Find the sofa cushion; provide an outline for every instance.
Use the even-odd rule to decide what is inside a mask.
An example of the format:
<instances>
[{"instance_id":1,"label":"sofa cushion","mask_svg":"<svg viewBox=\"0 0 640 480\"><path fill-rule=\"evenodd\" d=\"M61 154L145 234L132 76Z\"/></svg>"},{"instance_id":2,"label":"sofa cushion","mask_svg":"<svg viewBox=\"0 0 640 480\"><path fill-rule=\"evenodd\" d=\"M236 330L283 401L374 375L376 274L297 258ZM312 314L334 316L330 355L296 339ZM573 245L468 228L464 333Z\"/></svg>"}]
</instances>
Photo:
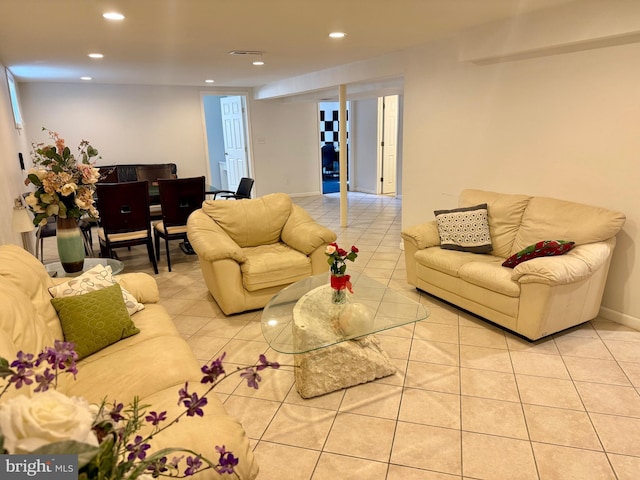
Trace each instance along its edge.
<instances>
[{"instance_id":1,"label":"sofa cushion","mask_svg":"<svg viewBox=\"0 0 640 480\"><path fill-rule=\"evenodd\" d=\"M253 199L248 199L236 201L226 200L209 200L204 202L202 210L214 220L240 247L248 247L271 244L279 241L283 227L289 216L292 204L290 197L285 194L276 193Z\"/></svg>"},{"instance_id":2,"label":"sofa cushion","mask_svg":"<svg viewBox=\"0 0 640 480\"><path fill-rule=\"evenodd\" d=\"M569 239L579 245L602 241L614 237L624 224L625 217L623 213L598 207L545 197L533 197L530 201L523 216L521 226L516 237L511 254L515 253L543 239Z\"/></svg>"},{"instance_id":3,"label":"sofa cushion","mask_svg":"<svg viewBox=\"0 0 640 480\"><path fill-rule=\"evenodd\" d=\"M449 251L444 251L438 247L430 247L422 250L418 250L415 254L415 259L418 264L456 277L459 276L459 271L462 266L471 262L481 262L494 263L502 261L501 258L490 255L477 255L469 252Z\"/></svg>"},{"instance_id":4,"label":"sofa cushion","mask_svg":"<svg viewBox=\"0 0 640 480\"><path fill-rule=\"evenodd\" d=\"M520 294L520 288L518 282L511 280L511 270L503 268L498 260L493 262L469 262L461 266L459 273L459 278L467 282L510 297L518 297Z\"/></svg>"},{"instance_id":5,"label":"sofa cushion","mask_svg":"<svg viewBox=\"0 0 640 480\"><path fill-rule=\"evenodd\" d=\"M493 255L505 258L511 255L513 245L521 223L522 217L531 197L525 195L505 194L472 189L462 190L460 197L460 206L464 207L484 203L488 205L488 219Z\"/></svg>"},{"instance_id":6,"label":"sofa cushion","mask_svg":"<svg viewBox=\"0 0 640 480\"><path fill-rule=\"evenodd\" d=\"M286 285L308 277L312 274L311 263L309 257L281 243L243 248L247 260L241 266L243 286L248 291L252 292L270 287Z\"/></svg>"},{"instance_id":7,"label":"sofa cushion","mask_svg":"<svg viewBox=\"0 0 640 480\"><path fill-rule=\"evenodd\" d=\"M438 210L434 211L440 238L440 245L441 249L456 250L477 253L489 253L492 249L488 221L487 204L480 204L469 207L464 207L448 210Z\"/></svg>"},{"instance_id":8,"label":"sofa cushion","mask_svg":"<svg viewBox=\"0 0 640 480\"><path fill-rule=\"evenodd\" d=\"M50 287L49 291L54 298L80 295L114 285L117 282L113 279L111 267L99 264L82 274L54 287ZM123 287L121 287L124 303L130 316L145 308L143 304L138 302L134 296Z\"/></svg>"},{"instance_id":9,"label":"sofa cushion","mask_svg":"<svg viewBox=\"0 0 640 480\"><path fill-rule=\"evenodd\" d=\"M544 240L529 246L506 259L501 265L505 267L512 268L525 261L545 256L550 256L561 255L572 249L575 244L576 243L559 240Z\"/></svg>"},{"instance_id":10,"label":"sofa cushion","mask_svg":"<svg viewBox=\"0 0 640 480\"><path fill-rule=\"evenodd\" d=\"M127 311L122 295L122 291L118 283L98 290L80 295L51 299L51 301L57 311L66 342L73 342L79 359L86 357L97 351L122 339L135 334L140 331L133 323Z\"/></svg>"}]
</instances>

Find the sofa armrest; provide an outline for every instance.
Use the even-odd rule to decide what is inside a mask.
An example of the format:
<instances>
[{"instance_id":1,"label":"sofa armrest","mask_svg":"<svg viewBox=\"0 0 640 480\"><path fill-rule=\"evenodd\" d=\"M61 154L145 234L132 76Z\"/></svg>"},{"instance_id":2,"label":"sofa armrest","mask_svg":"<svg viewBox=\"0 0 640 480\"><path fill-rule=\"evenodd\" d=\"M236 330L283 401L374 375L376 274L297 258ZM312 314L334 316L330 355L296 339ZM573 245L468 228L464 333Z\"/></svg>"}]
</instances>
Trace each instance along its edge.
<instances>
[{"instance_id":1,"label":"sofa armrest","mask_svg":"<svg viewBox=\"0 0 640 480\"><path fill-rule=\"evenodd\" d=\"M615 243L615 239L608 241L582 245L576 247L564 255L536 258L519 264L513 269L512 280L522 283L540 283L548 285L563 285L578 282L588 278L608 261L612 253Z\"/></svg>"},{"instance_id":2,"label":"sofa armrest","mask_svg":"<svg viewBox=\"0 0 640 480\"><path fill-rule=\"evenodd\" d=\"M440 245L440 238L437 227L437 223L436 220L408 227L402 230L401 235L404 240L413 244L417 250Z\"/></svg>"},{"instance_id":3,"label":"sofa armrest","mask_svg":"<svg viewBox=\"0 0 640 480\"><path fill-rule=\"evenodd\" d=\"M187 223L187 233L189 241L193 248L200 258L209 261L213 261L225 259L232 259L240 263L245 263L246 257L238 244L210 217L200 209L193 212L189 217Z\"/></svg>"},{"instance_id":4,"label":"sofa armrest","mask_svg":"<svg viewBox=\"0 0 640 480\"><path fill-rule=\"evenodd\" d=\"M159 300L159 290L156 281L151 275L140 272L134 273L127 273L114 276L114 279L124 288L135 297L137 301L144 304L147 303L157 303Z\"/></svg>"},{"instance_id":5,"label":"sofa armrest","mask_svg":"<svg viewBox=\"0 0 640 480\"><path fill-rule=\"evenodd\" d=\"M281 232L281 238L284 243L308 256L320 246L336 241L337 236L333 231L319 224L300 206L293 204L291 212Z\"/></svg>"}]
</instances>

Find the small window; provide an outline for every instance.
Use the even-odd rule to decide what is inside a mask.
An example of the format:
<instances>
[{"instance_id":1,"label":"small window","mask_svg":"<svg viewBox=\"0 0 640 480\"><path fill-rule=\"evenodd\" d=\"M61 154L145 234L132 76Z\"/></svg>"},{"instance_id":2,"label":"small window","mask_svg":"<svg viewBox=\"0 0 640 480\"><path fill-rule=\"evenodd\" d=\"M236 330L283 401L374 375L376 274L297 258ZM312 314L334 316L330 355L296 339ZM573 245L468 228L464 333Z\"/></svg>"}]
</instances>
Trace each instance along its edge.
<instances>
[{"instance_id":1,"label":"small window","mask_svg":"<svg viewBox=\"0 0 640 480\"><path fill-rule=\"evenodd\" d=\"M22 129L22 120L14 77L8 69L5 69L7 78L10 99L12 107L15 124L17 129Z\"/></svg>"}]
</instances>

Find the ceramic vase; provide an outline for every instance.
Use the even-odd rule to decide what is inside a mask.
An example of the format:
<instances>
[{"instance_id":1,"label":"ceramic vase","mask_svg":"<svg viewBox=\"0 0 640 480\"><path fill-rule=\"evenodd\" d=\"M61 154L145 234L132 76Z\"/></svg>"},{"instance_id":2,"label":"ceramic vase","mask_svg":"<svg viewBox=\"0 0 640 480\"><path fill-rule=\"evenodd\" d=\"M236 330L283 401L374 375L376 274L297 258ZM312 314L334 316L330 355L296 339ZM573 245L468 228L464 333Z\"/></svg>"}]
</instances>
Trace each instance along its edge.
<instances>
[{"instance_id":1,"label":"ceramic vase","mask_svg":"<svg viewBox=\"0 0 640 480\"><path fill-rule=\"evenodd\" d=\"M79 272L83 270L85 254L83 238L76 218L64 218L58 217L56 225L56 235L59 258L65 272L70 273Z\"/></svg>"}]
</instances>

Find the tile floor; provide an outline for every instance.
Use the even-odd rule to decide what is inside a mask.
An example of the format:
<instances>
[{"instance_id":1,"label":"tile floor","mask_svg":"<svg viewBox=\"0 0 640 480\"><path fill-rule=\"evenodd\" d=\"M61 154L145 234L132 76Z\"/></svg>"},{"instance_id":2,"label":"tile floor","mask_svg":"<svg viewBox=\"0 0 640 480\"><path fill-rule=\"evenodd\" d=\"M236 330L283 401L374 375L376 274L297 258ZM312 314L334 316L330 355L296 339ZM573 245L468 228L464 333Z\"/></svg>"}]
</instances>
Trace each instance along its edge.
<instances>
[{"instance_id":1,"label":"tile floor","mask_svg":"<svg viewBox=\"0 0 640 480\"><path fill-rule=\"evenodd\" d=\"M234 379L217 390L229 412L239 418L250 436L261 471L258 480L401 480L453 480L457 479L516 480L583 480L606 479L637 480L640 476L640 332L600 319L532 344L407 286L403 257L400 248L400 199L349 193L350 227L340 228L338 194L294 199L317 220L338 232L340 246L356 244L362 253L349 268L377 278L423 303L431 312L429 319L378 335L397 367L397 375L306 401L296 393L291 366L264 372L261 388L255 392ZM260 311L225 317L203 286L196 258L183 255L175 244L172 248L173 273L167 272L165 256L160 259L158 281L162 304L169 310L183 336L203 363L227 351L226 364L251 364L261 352L287 366L293 359L269 349L260 332ZM126 271L152 271L143 247L119 251L126 264ZM49 261L55 260L55 241L46 240Z\"/></svg>"}]
</instances>

